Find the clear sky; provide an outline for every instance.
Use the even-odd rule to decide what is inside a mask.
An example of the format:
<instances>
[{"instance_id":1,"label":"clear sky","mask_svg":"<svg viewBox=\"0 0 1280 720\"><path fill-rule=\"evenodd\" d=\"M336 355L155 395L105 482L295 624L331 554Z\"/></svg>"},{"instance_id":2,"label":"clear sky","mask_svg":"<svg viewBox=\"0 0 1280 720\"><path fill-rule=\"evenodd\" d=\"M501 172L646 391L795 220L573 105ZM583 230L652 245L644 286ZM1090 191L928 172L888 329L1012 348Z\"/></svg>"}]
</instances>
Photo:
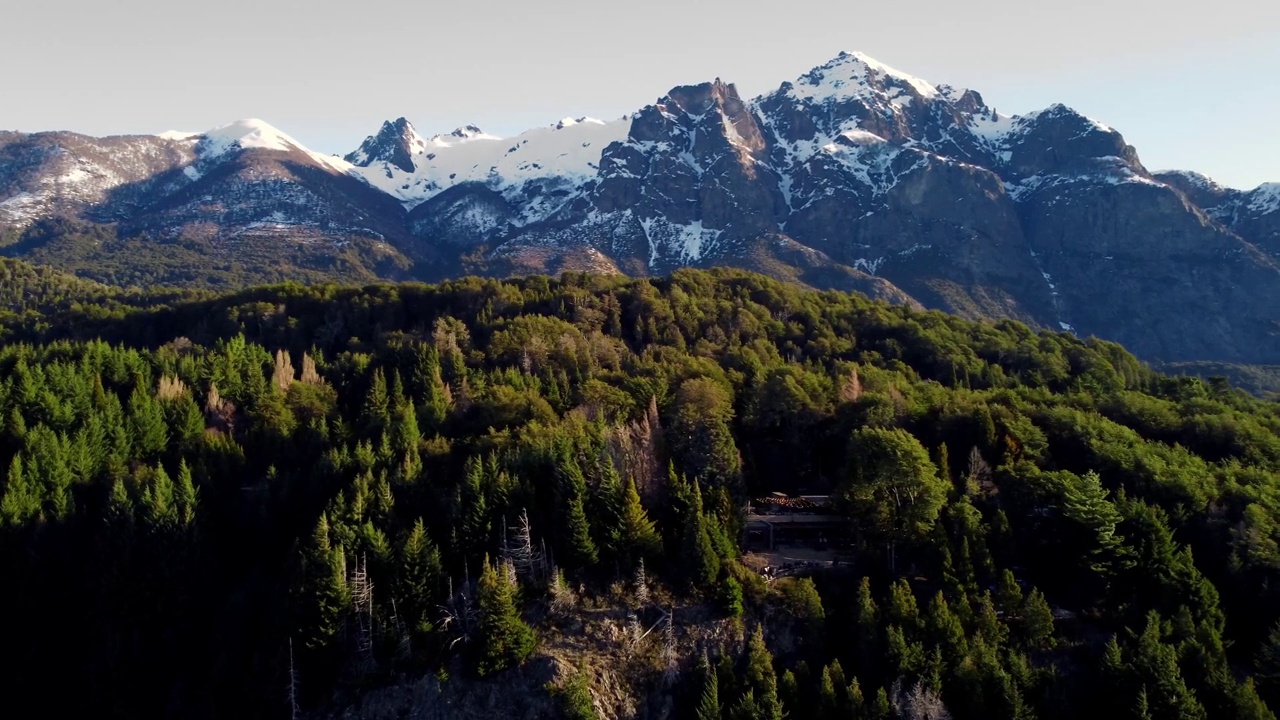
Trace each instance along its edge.
<instances>
[{"instance_id":1,"label":"clear sky","mask_svg":"<svg viewBox=\"0 0 1280 720\"><path fill-rule=\"evenodd\" d=\"M722 77L750 96L765 92L846 50L858 50L928 81L976 89L1001 112L1014 115L1061 101L1122 131L1150 169L1192 168L1238 188L1280 179L1280 2L1264 0L1114 0L1104 3L1031 0L922 2L658 0L499 0L446 3L428 0L314 2L145 0L11 2L0 13L0 128L26 131L65 129L98 135L176 130L199 131L245 117L263 118L320 152L348 152L385 120L405 115L426 135L469 123L504 136L570 116L617 117L652 102L673 86Z\"/></svg>"}]
</instances>

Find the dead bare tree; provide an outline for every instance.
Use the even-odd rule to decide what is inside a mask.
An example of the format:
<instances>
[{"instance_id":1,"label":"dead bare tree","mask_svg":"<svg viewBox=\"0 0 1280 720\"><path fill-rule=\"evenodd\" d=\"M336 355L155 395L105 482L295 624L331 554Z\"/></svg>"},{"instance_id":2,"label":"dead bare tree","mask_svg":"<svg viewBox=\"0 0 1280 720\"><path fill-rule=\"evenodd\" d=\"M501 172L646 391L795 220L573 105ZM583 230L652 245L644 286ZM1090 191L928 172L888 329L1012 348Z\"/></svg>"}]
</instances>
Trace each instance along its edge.
<instances>
[{"instance_id":1,"label":"dead bare tree","mask_svg":"<svg viewBox=\"0 0 1280 720\"><path fill-rule=\"evenodd\" d=\"M323 380L318 373L316 367L314 359L308 354L304 352L302 363L302 369L299 381L305 384L314 385L319 385L323 383Z\"/></svg>"},{"instance_id":2,"label":"dead bare tree","mask_svg":"<svg viewBox=\"0 0 1280 720\"><path fill-rule=\"evenodd\" d=\"M288 697L291 709L291 720L297 720L299 713L299 706L297 698L297 673L294 660L293 647L293 638L289 637L289 676Z\"/></svg>"},{"instance_id":3,"label":"dead bare tree","mask_svg":"<svg viewBox=\"0 0 1280 720\"><path fill-rule=\"evenodd\" d=\"M160 379L157 392L157 398L162 401L170 401L179 399L186 396L188 392L188 388L180 378L167 376L162 376Z\"/></svg>"},{"instance_id":4,"label":"dead bare tree","mask_svg":"<svg viewBox=\"0 0 1280 720\"><path fill-rule=\"evenodd\" d=\"M978 447L974 446L969 453L966 486L966 491L971 495L976 495L980 493L992 493L995 489L992 469L983 457Z\"/></svg>"},{"instance_id":5,"label":"dead bare tree","mask_svg":"<svg viewBox=\"0 0 1280 720\"><path fill-rule=\"evenodd\" d=\"M662 431L656 398L651 397L645 413L639 420L612 429L607 437L607 450L621 476L634 478L640 495L647 504L657 504L661 502L665 479L665 467L661 462L659 448Z\"/></svg>"},{"instance_id":6,"label":"dead bare tree","mask_svg":"<svg viewBox=\"0 0 1280 720\"><path fill-rule=\"evenodd\" d=\"M679 676L679 657L674 618L674 606L671 606L665 617L666 621L665 629L663 654L665 662L663 677L667 687L674 685Z\"/></svg>"},{"instance_id":7,"label":"dead bare tree","mask_svg":"<svg viewBox=\"0 0 1280 720\"><path fill-rule=\"evenodd\" d=\"M376 669L376 660L374 656L373 589L373 582L368 578L367 567L367 556L362 555L356 564L348 580L348 587L355 611L357 660L360 674L364 674Z\"/></svg>"},{"instance_id":8,"label":"dead bare tree","mask_svg":"<svg viewBox=\"0 0 1280 720\"><path fill-rule=\"evenodd\" d=\"M651 600L644 560L642 557L637 566L633 580L635 601L638 608L642 609L650 604Z\"/></svg>"},{"instance_id":9,"label":"dead bare tree","mask_svg":"<svg viewBox=\"0 0 1280 720\"><path fill-rule=\"evenodd\" d=\"M390 620L390 624L396 633L397 638L396 643L396 657L400 660L406 660L412 656L411 637L402 619L399 615L396 601L392 597L391 602L392 614Z\"/></svg>"},{"instance_id":10,"label":"dead bare tree","mask_svg":"<svg viewBox=\"0 0 1280 720\"><path fill-rule=\"evenodd\" d=\"M282 392L286 392L295 380L295 373L290 354L283 350L277 350L275 356L275 360L272 377L272 383Z\"/></svg>"},{"instance_id":11,"label":"dead bare tree","mask_svg":"<svg viewBox=\"0 0 1280 720\"><path fill-rule=\"evenodd\" d=\"M526 509L522 511L515 524L510 528L513 538L509 545L504 532L504 557L514 568L518 576L528 581L535 581L542 562L542 558L539 552L533 546L531 526Z\"/></svg>"},{"instance_id":12,"label":"dead bare tree","mask_svg":"<svg viewBox=\"0 0 1280 720\"><path fill-rule=\"evenodd\" d=\"M222 399L216 385L211 383L206 399L205 407L206 423L208 427L229 433L233 431L236 408L234 404L227 400Z\"/></svg>"},{"instance_id":13,"label":"dead bare tree","mask_svg":"<svg viewBox=\"0 0 1280 720\"><path fill-rule=\"evenodd\" d=\"M842 382L839 391L839 400L843 402L855 402L863 395L863 389L856 366L854 367Z\"/></svg>"},{"instance_id":14,"label":"dead bare tree","mask_svg":"<svg viewBox=\"0 0 1280 720\"><path fill-rule=\"evenodd\" d=\"M469 577L464 580L461 590L455 592L453 578L448 579L448 601L440 607L441 615L441 629L452 637L447 644L450 649L460 643L465 644L470 641L478 622L478 609L471 594Z\"/></svg>"},{"instance_id":15,"label":"dead bare tree","mask_svg":"<svg viewBox=\"0 0 1280 720\"><path fill-rule=\"evenodd\" d=\"M909 690L904 690L900 679L893 683L891 704L897 716L903 720L950 720L951 716L940 696L931 689L918 682Z\"/></svg>"}]
</instances>

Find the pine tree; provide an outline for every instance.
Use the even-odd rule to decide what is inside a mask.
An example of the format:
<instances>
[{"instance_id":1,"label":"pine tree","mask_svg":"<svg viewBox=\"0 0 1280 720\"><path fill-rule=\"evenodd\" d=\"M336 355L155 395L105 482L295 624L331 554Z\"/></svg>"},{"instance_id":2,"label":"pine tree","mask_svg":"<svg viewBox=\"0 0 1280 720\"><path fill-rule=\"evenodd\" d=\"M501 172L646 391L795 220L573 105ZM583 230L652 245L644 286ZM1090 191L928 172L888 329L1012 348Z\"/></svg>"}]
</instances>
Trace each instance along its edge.
<instances>
[{"instance_id":1,"label":"pine tree","mask_svg":"<svg viewBox=\"0 0 1280 720\"><path fill-rule=\"evenodd\" d=\"M576 491L567 498L567 506L565 512L565 530L568 540L569 562L573 567L587 568L598 562L598 552L590 531L591 527L586 515L584 499L581 492Z\"/></svg>"},{"instance_id":2,"label":"pine tree","mask_svg":"<svg viewBox=\"0 0 1280 720\"><path fill-rule=\"evenodd\" d=\"M720 580L717 585L717 599L721 608L728 617L741 617L744 611L744 600L742 587L738 580L731 575L726 567L722 567Z\"/></svg>"},{"instance_id":3,"label":"pine tree","mask_svg":"<svg viewBox=\"0 0 1280 720\"><path fill-rule=\"evenodd\" d=\"M198 492L194 485L191 471L185 459L179 462L178 478L174 485L174 498L180 524L184 527L189 527L194 523L198 505Z\"/></svg>"},{"instance_id":4,"label":"pine tree","mask_svg":"<svg viewBox=\"0 0 1280 720\"><path fill-rule=\"evenodd\" d=\"M849 711L846 717L855 719L865 717L866 711L864 696L858 678L854 677L850 681L846 692Z\"/></svg>"},{"instance_id":5,"label":"pine tree","mask_svg":"<svg viewBox=\"0 0 1280 720\"><path fill-rule=\"evenodd\" d=\"M484 483L484 473L483 464L479 456L470 456L464 466L464 476L461 491L461 513L460 532L464 551L468 556L477 557L489 546L492 534L489 519L489 512Z\"/></svg>"},{"instance_id":6,"label":"pine tree","mask_svg":"<svg viewBox=\"0 0 1280 720\"><path fill-rule=\"evenodd\" d=\"M28 479L28 475L24 471L21 455L15 455L10 463L4 492L0 500L0 518L6 526L15 527L23 525L40 514L41 499L38 487Z\"/></svg>"},{"instance_id":7,"label":"pine tree","mask_svg":"<svg viewBox=\"0 0 1280 720\"><path fill-rule=\"evenodd\" d=\"M946 657L962 657L966 651L966 641L964 628L960 620L952 610L942 592L938 591L926 610L924 625L929 642L942 649Z\"/></svg>"},{"instance_id":8,"label":"pine tree","mask_svg":"<svg viewBox=\"0 0 1280 720\"><path fill-rule=\"evenodd\" d=\"M1257 656L1255 665L1257 681L1264 691L1280 696L1280 622L1277 622L1271 629Z\"/></svg>"},{"instance_id":9,"label":"pine tree","mask_svg":"<svg viewBox=\"0 0 1280 720\"><path fill-rule=\"evenodd\" d=\"M132 435L134 449L145 457L153 457L165 449L168 439L168 433L162 409L151 393L138 386L129 398L128 419Z\"/></svg>"},{"instance_id":10,"label":"pine tree","mask_svg":"<svg viewBox=\"0 0 1280 720\"><path fill-rule=\"evenodd\" d=\"M693 589L709 588L714 584L720 570L720 561L715 551L706 527L706 519L703 514L701 493L698 483L693 484L691 499L683 524L683 535L681 553L686 583Z\"/></svg>"},{"instance_id":11,"label":"pine tree","mask_svg":"<svg viewBox=\"0 0 1280 720\"><path fill-rule=\"evenodd\" d=\"M144 508L146 520L154 527L163 527L176 523L178 516L176 505L174 484L161 464L157 464L144 491Z\"/></svg>"},{"instance_id":12,"label":"pine tree","mask_svg":"<svg viewBox=\"0 0 1280 720\"><path fill-rule=\"evenodd\" d=\"M1012 571L1005 569L1002 573L996 592L995 600L998 606L1007 616L1016 616L1023 609L1023 593Z\"/></svg>"},{"instance_id":13,"label":"pine tree","mask_svg":"<svg viewBox=\"0 0 1280 720\"><path fill-rule=\"evenodd\" d=\"M869 716L873 720L888 720L892 715L892 710L887 691L884 687L880 687L877 691L876 697L871 706Z\"/></svg>"},{"instance_id":14,"label":"pine tree","mask_svg":"<svg viewBox=\"0 0 1280 720\"><path fill-rule=\"evenodd\" d=\"M381 368L377 368L373 372L369 388L366 394L360 413L360 424L366 437L378 437L389 422L390 402L385 376Z\"/></svg>"},{"instance_id":15,"label":"pine tree","mask_svg":"<svg viewBox=\"0 0 1280 720\"><path fill-rule=\"evenodd\" d=\"M773 666L773 658L764 641L763 628L758 625L748 641L746 664L744 677L748 694L754 693L762 717L768 720L781 720L783 713L781 704L778 697L776 675Z\"/></svg>"},{"instance_id":16,"label":"pine tree","mask_svg":"<svg viewBox=\"0 0 1280 720\"><path fill-rule=\"evenodd\" d=\"M661 548L661 541L654 522L650 520L642 504L633 478L629 478L625 486L621 514L620 547L626 555L626 566L632 566L647 557L655 557Z\"/></svg>"},{"instance_id":17,"label":"pine tree","mask_svg":"<svg viewBox=\"0 0 1280 720\"><path fill-rule=\"evenodd\" d=\"M419 517L403 542L400 552L400 569L397 575L396 591L406 623L413 633L425 633L431 629L429 617L439 591L443 571L439 551L426 532L423 522Z\"/></svg>"},{"instance_id":18,"label":"pine tree","mask_svg":"<svg viewBox=\"0 0 1280 720\"><path fill-rule=\"evenodd\" d=\"M855 639L859 668L864 670L869 669L879 656L879 610L872 595L870 577L862 576L854 602L854 613L857 621Z\"/></svg>"},{"instance_id":19,"label":"pine tree","mask_svg":"<svg viewBox=\"0 0 1280 720\"><path fill-rule=\"evenodd\" d=\"M816 716L817 720L839 720L843 717L841 699L838 693L836 675L839 668L838 660L833 662L835 669L830 665L824 667L820 679L817 701L817 709Z\"/></svg>"},{"instance_id":20,"label":"pine tree","mask_svg":"<svg viewBox=\"0 0 1280 720\"><path fill-rule=\"evenodd\" d=\"M1168 718L1175 720L1204 720L1207 714L1185 682L1179 667L1177 650L1162 641L1162 623L1158 614L1153 611L1148 616L1147 624L1134 649L1131 665L1139 680L1146 689L1153 717Z\"/></svg>"},{"instance_id":21,"label":"pine tree","mask_svg":"<svg viewBox=\"0 0 1280 720\"><path fill-rule=\"evenodd\" d=\"M715 669L704 655L700 664L702 687L695 713L695 720L721 720L721 707L719 697L719 683Z\"/></svg>"},{"instance_id":22,"label":"pine tree","mask_svg":"<svg viewBox=\"0 0 1280 720\"><path fill-rule=\"evenodd\" d=\"M442 378L439 354L435 348L425 343L416 347L414 364L411 380L412 391L418 402L419 419L423 427L429 431L438 431L443 424L448 412L451 400L449 391Z\"/></svg>"},{"instance_id":23,"label":"pine tree","mask_svg":"<svg viewBox=\"0 0 1280 720\"><path fill-rule=\"evenodd\" d=\"M534 649L535 641L533 630L521 619L516 604L516 586L486 556L482 574L477 587L477 600L479 616L478 629L474 652L473 668L478 676L487 676L524 663Z\"/></svg>"},{"instance_id":24,"label":"pine tree","mask_svg":"<svg viewBox=\"0 0 1280 720\"><path fill-rule=\"evenodd\" d=\"M342 552L331 545L328 518L322 514L308 542L301 550L301 581L298 587L296 634L308 650L319 651L327 649L342 631L342 616L351 602L347 588L345 563Z\"/></svg>"},{"instance_id":25,"label":"pine tree","mask_svg":"<svg viewBox=\"0 0 1280 720\"><path fill-rule=\"evenodd\" d=\"M1022 621L1023 631L1029 647L1036 648L1052 647L1054 640L1054 620L1052 611L1043 594L1037 589L1033 589L1027 597L1022 610Z\"/></svg>"},{"instance_id":26,"label":"pine tree","mask_svg":"<svg viewBox=\"0 0 1280 720\"><path fill-rule=\"evenodd\" d=\"M886 609L886 620L901 627L905 632L913 632L919 623L919 613L917 601L911 588L906 579L900 578L891 585L889 598Z\"/></svg>"}]
</instances>

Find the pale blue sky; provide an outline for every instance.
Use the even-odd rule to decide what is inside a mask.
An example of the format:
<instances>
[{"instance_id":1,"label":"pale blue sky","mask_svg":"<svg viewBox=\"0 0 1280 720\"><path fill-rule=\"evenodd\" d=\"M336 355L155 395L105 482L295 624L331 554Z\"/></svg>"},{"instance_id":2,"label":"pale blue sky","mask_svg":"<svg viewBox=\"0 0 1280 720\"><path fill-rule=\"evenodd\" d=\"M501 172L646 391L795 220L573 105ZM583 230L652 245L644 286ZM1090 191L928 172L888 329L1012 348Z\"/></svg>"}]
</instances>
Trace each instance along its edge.
<instances>
[{"instance_id":1,"label":"pale blue sky","mask_svg":"<svg viewBox=\"0 0 1280 720\"><path fill-rule=\"evenodd\" d=\"M426 135L471 122L500 135L572 116L616 117L655 100L672 86L723 77L750 96L767 91L846 50L858 50L929 81L974 88L1003 113L1022 113L1061 101L1122 131L1150 169L1196 169L1230 185L1248 188L1280 176L1280 3L1251 0L1184 1L1116 0L1104 4L991 0L878 4L800 0L766 4L718 0L633 2L565 0L466 2L324 2L132 0L86 4L81 0L8 3L0 16L0 129L66 129L93 134L201 130L244 117L261 117L321 152L347 152L386 119L406 115Z\"/></svg>"}]
</instances>

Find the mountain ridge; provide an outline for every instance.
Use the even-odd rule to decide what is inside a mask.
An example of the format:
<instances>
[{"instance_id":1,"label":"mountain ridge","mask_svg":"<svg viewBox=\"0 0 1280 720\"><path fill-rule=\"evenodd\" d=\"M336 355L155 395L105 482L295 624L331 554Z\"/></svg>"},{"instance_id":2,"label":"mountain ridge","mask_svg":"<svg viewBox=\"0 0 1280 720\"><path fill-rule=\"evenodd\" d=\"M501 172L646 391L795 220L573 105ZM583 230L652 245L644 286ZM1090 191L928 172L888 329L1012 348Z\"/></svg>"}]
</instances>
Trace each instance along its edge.
<instances>
[{"instance_id":1,"label":"mountain ridge","mask_svg":"<svg viewBox=\"0 0 1280 720\"><path fill-rule=\"evenodd\" d=\"M58 214L115 226L127 236L168 239L215 259L265 245L300 255L304 269L343 277L333 249L355 245L400 276L434 279L470 272L498 275L581 270L655 276L685 266L728 265L974 317L1004 318L1122 341L1144 357L1165 361L1280 363L1280 183L1236 191L1184 172L1151 173L1118 131L1060 104L1019 116L1002 116L974 90L932 84L858 53L845 53L752 99L722 80L674 88L655 102L615 121L570 118L503 139L471 126L426 138L404 117L388 122L345 157L320 155L263 121L240 121L203 133L100 140L67 134L0 135L0 232L21 236L27 224Z\"/></svg>"}]
</instances>

